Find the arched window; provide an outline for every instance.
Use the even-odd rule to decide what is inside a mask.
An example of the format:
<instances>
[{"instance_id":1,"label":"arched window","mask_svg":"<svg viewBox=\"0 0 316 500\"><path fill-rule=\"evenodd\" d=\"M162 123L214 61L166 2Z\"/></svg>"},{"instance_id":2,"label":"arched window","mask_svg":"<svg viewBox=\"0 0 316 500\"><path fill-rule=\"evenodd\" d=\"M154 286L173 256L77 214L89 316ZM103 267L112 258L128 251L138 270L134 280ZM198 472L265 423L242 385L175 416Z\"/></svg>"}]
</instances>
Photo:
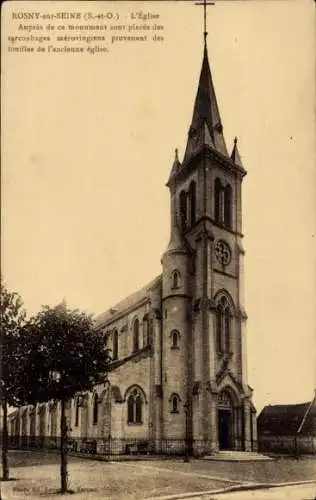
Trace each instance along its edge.
<instances>
[{"instance_id":1,"label":"arched window","mask_svg":"<svg viewBox=\"0 0 316 500\"><path fill-rule=\"evenodd\" d=\"M179 288L179 283L180 275L179 271L175 270L176 271L173 271L171 276L172 282L172 288L177 289L175 288Z\"/></svg>"},{"instance_id":2,"label":"arched window","mask_svg":"<svg viewBox=\"0 0 316 500\"><path fill-rule=\"evenodd\" d=\"M146 313L143 319L143 346L147 346L149 344L150 340L150 325L148 313L147 315Z\"/></svg>"},{"instance_id":3,"label":"arched window","mask_svg":"<svg viewBox=\"0 0 316 500\"><path fill-rule=\"evenodd\" d=\"M142 422L143 404L143 397L139 389L135 388L131 393L128 398L127 401L127 405L128 423L131 424L141 424Z\"/></svg>"},{"instance_id":4,"label":"arched window","mask_svg":"<svg viewBox=\"0 0 316 500\"><path fill-rule=\"evenodd\" d=\"M178 331L177 330L173 330L171 333L171 348L174 349L178 349L179 347L179 339L180 335Z\"/></svg>"},{"instance_id":5,"label":"arched window","mask_svg":"<svg viewBox=\"0 0 316 500\"><path fill-rule=\"evenodd\" d=\"M231 315L229 303L227 298L223 295L219 299L216 310L216 344L218 353L230 352L231 348Z\"/></svg>"},{"instance_id":6,"label":"arched window","mask_svg":"<svg viewBox=\"0 0 316 500\"><path fill-rule=\"evenodd\" d=\"M137 317L134 322L133 329L133 351L135 352L139 350L139 321Z\"/></svg>"},{"instance_id":7,"label":"arched window","mask_svg":"<svg viewBox=\"0 0 316 500\"><path fill-rule=\"evenodd\" d=\"M97 394L94 394L93 401L93 425L96 425L98 422L98 412L99 402Z\"/></svg>"},{"instance_id":8,"label":"arched window","mask_svg":"<svg viewBox=\"0 0 316 500\"><path fill-rule=\"evenodd\" d=\"M217 307L216 314L216 342L217 352L220 353L223 351L222 338L223 340L222 317L222 313L220 309L218 308Z\"/></svg>"},{"instance_id":9,"label":"arched window","mask_svg":"<svg viewBox=\"0 0 316 500\"><path fill-rule=\"evenodd\" d=\"M80 407L79 402L79 398L77 397L75 401L75 427L78 427L79 423L79 413Z\"/></svg>"},{"instance_id":10,"label":"arched window","mask_svg":"<svg viewBox=\"0 0 316 500\"><path fill-rule=\"evenodd\" d=\"M214 191L215 191L214 197L215 205L215 221L220 224L224 224L226 227L231 228L232 226L232 189L230 184L227 184L226 187L223 186L219 178L216 178Z\"/></svg>"},{"instance_id":11,"label":"arched window","mask_svg":"<svg viewBox=\"0 0 316 500\"><path fill-rule=\"evenodd\" d=\"M190 226L192 226L195 224L196 220L196 185L195 181L193 181L190 183L189 192L190 212Z\"/></svg>"},{"instance_id":12,"label":"arched window","mask_svg":"<svg viewBox=\"0 0 316 500\"><path fill-rule=\"evenodd\" d=\"M225 192L224 211L224 223L227 227L231 228L232 224L232 189L231 187L228 183L225 188Z\"/></svg>"},{"instance_id":13,"label":"arched window","mask_svg":"<svg viewBox=\"0 0 316 500\"><path fill-rule=\"evenodd\" d=\"M118 358L118 331L116 330L114 330L113 335L113 348L112 353L113 360L117 360Z\"/></svg>"},{"instance_id":14,"label":"arched window","mask_svg":"<svg viewBox=\"0 0 316 500\"><path fill-rule=\"evenodd\" d=\"M187 223L187 196L185 192L186 191L182 191L181 190L179 199L180 205L180 217L181 229L184 230L186 229Z\"/></svg>"},{"instance_id":15,"label":"arched window","mask_svg":"<svg viewBox=\"0 0 316 500\"><path fill-rule=\"evenodd\" d=\"M224 223L225 217L225 193L223 189L220 191L219 198L219 221L222 225Z\"/></svg>"},{"instance_id":16,"label":"arched window","mask_svg":"<svg viewBox=\"0 0 316 500\"><path fill-rule=\"evenodd\" d=\"M225 346L225 350L228 354L230 352L231 348L231 317L229 308L226 308L225 312L224 325Z\"/></svg>"},{"instance_id":17,"label":"arched window","mask_svg":"<svg viewBox=\"0 0 316 500\"><path fill-rule=\"evenodd\" d=\"M170 395L171 396L169 400L170 404L170 409L171 413L179 413L179 404L181 400L178 394L174 393Z\"/></svg>"},{"instance_id":18,"label":"arched window","mask_svg":"<svg viewBox=\"0 0 316 500\"><path fill-rule=\"evenodd\" d=\"M173 396L172 401L172 411L174 412L178 412L178 398L175 396Z\"/></svg>"}]
</instances>

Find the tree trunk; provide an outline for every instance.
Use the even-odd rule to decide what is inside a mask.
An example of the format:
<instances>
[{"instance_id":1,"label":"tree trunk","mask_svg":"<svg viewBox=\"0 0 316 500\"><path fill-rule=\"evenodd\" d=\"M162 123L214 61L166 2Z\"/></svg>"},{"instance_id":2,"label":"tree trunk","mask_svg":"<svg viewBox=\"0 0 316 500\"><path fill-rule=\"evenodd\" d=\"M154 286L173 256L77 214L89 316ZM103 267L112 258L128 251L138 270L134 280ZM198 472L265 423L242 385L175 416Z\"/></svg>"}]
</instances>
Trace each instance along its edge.
<instances>
[{"instance_id":1,"label":"tree trunk","mask_svg":"<svg viewBox=\"0 0 316 500\"><path fill-rule=\"evenodd\" d=\"M3 475L2 480L4 481L8 481L9 479L9 475L8 452L8 435L7 412L7 401L5 395L2 400L3 419L2 436L2 465Z\"/></svg>"},{"instance_id":2,"label":"tree trunk","mask_svg":"<svg viewBox=\"0 0 316 500\"><path fill-rule=\"evenodd\" d=\"M61 418L60 422L61 426L61 440L60 444L61 462L60 473L61 471L61 493L67 493L68 489L68 483L67 460L67 425L65 408L67 403L63 400L61 400Z\"/></svg>"}]
</instances>

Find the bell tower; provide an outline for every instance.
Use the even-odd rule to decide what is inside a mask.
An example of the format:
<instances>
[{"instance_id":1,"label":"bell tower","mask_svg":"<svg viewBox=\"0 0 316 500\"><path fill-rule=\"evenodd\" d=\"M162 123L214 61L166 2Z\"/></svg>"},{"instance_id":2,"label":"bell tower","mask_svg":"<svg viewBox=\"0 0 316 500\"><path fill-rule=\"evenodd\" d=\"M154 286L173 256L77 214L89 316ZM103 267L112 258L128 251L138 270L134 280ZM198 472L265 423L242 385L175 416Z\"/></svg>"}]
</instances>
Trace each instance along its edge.
<instances>
[{"instance_id":1,"label":"bell tower","mask_svg":"<svg viewBox=\"0 0 316 500\"><path fill-rule=\"evenodd\" d=\"M196 453L214 452L219 449L246 450L255 449L256 444L255 421L255 409L251 401L252 391L247 382L246 357L246 318L243 290L243 249L241 193L243 180L246 175L235 138L231 153L228 152L223 132L223 126L216 97L208 56L205 25L203 59L187 142L182 164L179 159L177 150L168 183L171 201L171 238L169 246L163 257L163 304L178 302L172 309L178 311L169 324L167 315L163 321L163 329L169 333L170 328L183 332L183 355L181 361L183 381L182 394L188 409L190 435L193 439ZM181 278L181 293L170 293L167 283L171 263L174 268L178 266ZM172 361L168 355L165 359L165 372ZM162 348L165 353L166 336ZM174 420L168 416L169 425ZM206 1L203 5L206 12Z\"/></svg>"}]
</instances>

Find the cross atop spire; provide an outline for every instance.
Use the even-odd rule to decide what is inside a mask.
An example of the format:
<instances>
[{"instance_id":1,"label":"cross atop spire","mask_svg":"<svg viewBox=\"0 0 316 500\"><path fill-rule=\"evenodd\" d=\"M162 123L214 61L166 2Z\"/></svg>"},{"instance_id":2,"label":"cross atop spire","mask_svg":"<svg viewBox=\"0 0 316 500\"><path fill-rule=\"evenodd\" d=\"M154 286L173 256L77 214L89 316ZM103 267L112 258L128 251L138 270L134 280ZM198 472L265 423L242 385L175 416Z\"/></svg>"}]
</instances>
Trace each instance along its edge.
<instances>
[{"instance_id":1,"label":"cross atop spire","mask_svg":"<svg viewBox=\"0 0 316 500\"><path fill-rule=\"evenodd\" d=\"M207 6L211 5L215 5L215 3L213 2L207 2L207 0L203 0L203 2L201 1L202 2L195 3L195 5L202 6L203 6L204 14L204 42L206 46L206 39L208 34L207 29Z\"/></svg>"}]
</instances>

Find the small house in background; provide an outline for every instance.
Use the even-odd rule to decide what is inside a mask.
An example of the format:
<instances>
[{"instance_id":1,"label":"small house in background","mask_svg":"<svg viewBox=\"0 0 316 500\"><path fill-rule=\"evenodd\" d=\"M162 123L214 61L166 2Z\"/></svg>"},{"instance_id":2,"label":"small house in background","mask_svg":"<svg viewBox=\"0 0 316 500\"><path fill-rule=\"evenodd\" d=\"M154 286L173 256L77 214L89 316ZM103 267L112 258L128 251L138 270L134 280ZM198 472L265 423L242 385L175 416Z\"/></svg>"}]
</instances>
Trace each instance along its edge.
<instances>
[{"instance_id":1,"label":"small house in background","mask_svg":"<svg viewBox=\"0 0 316 500\"><path fill-rule=\"evenodd\" d=\"M278 453L301 454L316 454L316 393L314 399L310 402L300 404L282 405L269 405L264 407L258 418L258 439L259 451L263 453Z\"/></svg>"}]
</instances>

